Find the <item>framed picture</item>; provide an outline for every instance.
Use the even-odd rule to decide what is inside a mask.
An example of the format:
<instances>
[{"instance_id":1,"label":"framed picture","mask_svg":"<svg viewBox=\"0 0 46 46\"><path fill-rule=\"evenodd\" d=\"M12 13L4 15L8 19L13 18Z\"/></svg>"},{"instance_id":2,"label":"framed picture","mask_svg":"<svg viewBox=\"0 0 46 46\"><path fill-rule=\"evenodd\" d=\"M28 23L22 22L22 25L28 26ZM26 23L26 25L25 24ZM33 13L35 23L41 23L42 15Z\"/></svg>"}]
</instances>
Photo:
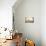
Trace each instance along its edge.
<instances>
[{"instance_id":1,"label":"framed picture","mask_svg":"<svg viewBox=\"0 0 46 46\"><path fill-rule=\"evenodd\" d=\"M27 16L29 17L25 17L25 23L34 23L34 17L33 17Z\"/></svg>"}]
</instances>

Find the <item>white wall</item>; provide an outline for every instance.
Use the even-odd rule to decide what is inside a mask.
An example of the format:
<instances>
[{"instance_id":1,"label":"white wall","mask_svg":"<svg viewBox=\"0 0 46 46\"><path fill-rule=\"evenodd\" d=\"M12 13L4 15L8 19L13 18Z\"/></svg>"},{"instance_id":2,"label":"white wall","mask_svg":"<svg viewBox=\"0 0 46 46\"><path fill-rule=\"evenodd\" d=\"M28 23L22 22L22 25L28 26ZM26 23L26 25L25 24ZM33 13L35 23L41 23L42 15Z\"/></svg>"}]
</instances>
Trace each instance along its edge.
<instances>
[{"instance_id":1,"label":"white wall","mask_svg":"<svg viewBox=\"0 0 46 46\"><path fill-rule=\"evenodd\" d=\"M12 28L12 8L13 4L17 1L15 0L0 0L0 27L6 27L10 29Z\"/></svg>"},{"instance_id":2,"label":"white wall","mask_svg":"<svg viewBox=\"0 0 46 46\"><path fill-rule=\"evenodd\" d=\"M37 46L41 46L41 0L23 0L23 1L17 8L15 7L17 9L13 9L15 10L14 14L15 18L15 27L18 31L23 33L25 38L28 37L26 38L31 39L35 41L36 45ZM25 23L25 17L28 16L34 17L34 23ZM16 6L16 5L15 4L15 6Z\"/></svg>"},{"instance_id":3,"label":"white wall","mask_svg":"<svg viewBox=\"0 0 46 46\"><path fill-rule=\"evenodd\" d=\"M41 38L42 42L42 46L46 46L46 0L42 0L41 3L41 37L42 39Z\"/></svg>"}]
</instances>

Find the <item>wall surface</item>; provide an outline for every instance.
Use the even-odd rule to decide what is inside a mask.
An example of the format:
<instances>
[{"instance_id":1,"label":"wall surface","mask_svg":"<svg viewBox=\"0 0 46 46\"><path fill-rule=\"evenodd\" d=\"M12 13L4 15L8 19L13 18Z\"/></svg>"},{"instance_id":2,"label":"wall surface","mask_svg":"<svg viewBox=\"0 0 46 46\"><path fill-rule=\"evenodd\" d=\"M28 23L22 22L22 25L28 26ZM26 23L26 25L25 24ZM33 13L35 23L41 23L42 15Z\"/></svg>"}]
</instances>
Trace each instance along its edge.
<instances>
[{"instance_id":1,"label":"wall surface","mask_svg":"<svg viewBox=\"0 0 46 46\"><path fill-rule=\"evenodd\" d=\"M15 11L14 11L14 16L15 18L14 18L15 19L15 27L18 30L18 32L22 32L24 36L24 38L28 38L28 39L31 39L35 41L36 44L36 46L41 46L41 0L23 0L22 3L20 3L20 5L19 4L17 8L15 7L14 9ZM31 16L31 17L34 17L34 23L25 23L25 18L26 16ZM15 6L17 6L15 5Z\"/></svg>"},{"instance_id":2,"label":"wall surface","mask_svg":"<svg viewBox=\"0 0 46 46\"><path fill-rule=\"evenodd\" d=\"M10 29L12 28L12 8L13 4L17 1L15 0L0 0L0 27L6 27Z\"/></svg>"},{"instance_id":3,"label":"wall surface","mask_svg":"<svg viewBox=\"0 0 46 46\"><path fill-rule=\"evenodd\" d=\"M41 16L42 14L41 19L41 36L42 46L46 46L46 0L42 0L41 3Z\"/></svg>"}]
</instances>

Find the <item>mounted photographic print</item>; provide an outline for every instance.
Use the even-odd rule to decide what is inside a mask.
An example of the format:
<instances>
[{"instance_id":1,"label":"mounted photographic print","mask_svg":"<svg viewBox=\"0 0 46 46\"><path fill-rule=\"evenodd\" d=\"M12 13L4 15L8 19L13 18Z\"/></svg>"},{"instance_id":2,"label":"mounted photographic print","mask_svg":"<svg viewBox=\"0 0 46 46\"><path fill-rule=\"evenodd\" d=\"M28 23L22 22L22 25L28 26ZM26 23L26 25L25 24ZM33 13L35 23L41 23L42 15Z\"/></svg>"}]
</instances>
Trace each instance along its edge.
<instances>
[{"instance_id":1,"label":"mounted photographic print","mask_svg":"<svg viewBox=\"0 0 46 46\"><path fill-rule=\"evenodd\" d=\"M25 16L25 23L34 23L34 17L27 16L26 18Z\"/></svg>"}]
</instances>

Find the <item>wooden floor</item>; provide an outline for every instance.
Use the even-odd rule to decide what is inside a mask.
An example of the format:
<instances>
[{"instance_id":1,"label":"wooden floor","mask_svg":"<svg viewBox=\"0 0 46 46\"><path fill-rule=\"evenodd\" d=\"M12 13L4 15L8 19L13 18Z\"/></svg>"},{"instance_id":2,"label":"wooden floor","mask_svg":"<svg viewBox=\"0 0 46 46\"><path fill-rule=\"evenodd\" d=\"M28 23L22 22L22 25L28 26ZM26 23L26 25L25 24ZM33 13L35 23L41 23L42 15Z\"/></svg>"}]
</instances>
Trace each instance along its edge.
<instances>
[{"instance_id":1,"label":"wooden floor","mask_svg":"<svg viewBox=\"0 0 46 46\"><path fill-rule=\"evenodd\" d=\"M6 40L6 42L2 43L0 46L16 46L15 43L15 39L11 40Z\"/></svg>"}]
</instances>

